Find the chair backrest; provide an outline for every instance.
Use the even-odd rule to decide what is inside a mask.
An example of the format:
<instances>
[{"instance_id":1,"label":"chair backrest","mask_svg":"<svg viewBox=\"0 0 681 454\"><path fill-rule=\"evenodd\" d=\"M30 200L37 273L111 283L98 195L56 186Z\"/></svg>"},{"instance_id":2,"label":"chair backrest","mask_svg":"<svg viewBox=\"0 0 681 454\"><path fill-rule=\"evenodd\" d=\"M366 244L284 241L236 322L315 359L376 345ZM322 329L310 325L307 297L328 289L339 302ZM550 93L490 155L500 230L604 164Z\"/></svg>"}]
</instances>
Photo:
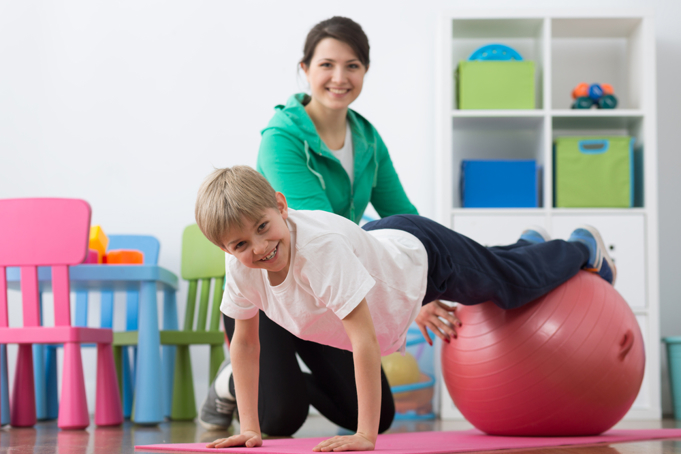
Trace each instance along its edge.
<instances>
[{"instance_id":1,"label":"chair backrest","mask_svg":"<svg viewBox=\"0 0 681 454\"><path fill-rule=\"evenodd\" d=\"M70 326L70 291L68 266L82 263L88 251L89 233L91 210L87 201L77 199L38 198L0 200L0 327L8 327L6 266L21 266L21 288L24 326L40 326L40 308L39 303L38 266L51 266L54 303L55 326Z\"/></svg>"},{"instance_id":2,"label":"chair backrest","mask_svg":"<svg viewBox=\"0 0 681 454\"><path fill-rule=\"evenodd\" d=\"M182 240L182 255L181 274L183 278L189 281L189 288L184 323L184 331L191 331L193 327L194 316L198 286L198 281L201 281L201 293L199 301L199 308L196 326L196 331L205 331L208 311L211 280L214 279L213 298L209 330L214 331L219 330L220 315L219 308L222 297L225 272L225 253L207 239L196 224L185 227Z\"/></svg>"},{"instance_id":3,"label":"chair backrest","mask_svg":"<svg viewBox=\"0 0 681 454\"><path fill-rule=\"evenodd\" d=\"M158 239L153 236L147 235L109 235L108 250L123 249L132 249L141 251L144 255L144 265L157 265L159 256L160 246Z\"/></svg>"}]
</instances>

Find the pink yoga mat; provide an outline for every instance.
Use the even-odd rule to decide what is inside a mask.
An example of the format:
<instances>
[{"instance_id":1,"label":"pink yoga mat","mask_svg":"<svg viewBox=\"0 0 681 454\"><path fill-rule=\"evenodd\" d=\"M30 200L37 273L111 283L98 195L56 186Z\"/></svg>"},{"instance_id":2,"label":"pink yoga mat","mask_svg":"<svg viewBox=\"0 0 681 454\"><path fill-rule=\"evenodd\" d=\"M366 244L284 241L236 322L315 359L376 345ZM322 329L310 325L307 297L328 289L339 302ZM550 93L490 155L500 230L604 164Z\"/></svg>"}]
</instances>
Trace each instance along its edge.
<instances>
[{"instance_id":1,"label":"pink yoga mat","mask_svg":"<svg viewBox=\"0 0 681 454\"><path fill-rule=\"evenodd\" d=\"M657 429L655 430L613 430L599 436L575 437L512 437L490 436L476 430L440 432L420 432L379 435L375 452L390 454L441 454L459 452L547 447L571 445L585 445L619 443L654 439L681 438L681 429ZM263 447L253 448L231 448L215 449L205 448L206 443L163 444L136 446L134 450L143 451L206 452L223 452L253 454L277 454L308 453L321 441L330 437L319 438L263 440Z\"/></svg>"}]
</instances>

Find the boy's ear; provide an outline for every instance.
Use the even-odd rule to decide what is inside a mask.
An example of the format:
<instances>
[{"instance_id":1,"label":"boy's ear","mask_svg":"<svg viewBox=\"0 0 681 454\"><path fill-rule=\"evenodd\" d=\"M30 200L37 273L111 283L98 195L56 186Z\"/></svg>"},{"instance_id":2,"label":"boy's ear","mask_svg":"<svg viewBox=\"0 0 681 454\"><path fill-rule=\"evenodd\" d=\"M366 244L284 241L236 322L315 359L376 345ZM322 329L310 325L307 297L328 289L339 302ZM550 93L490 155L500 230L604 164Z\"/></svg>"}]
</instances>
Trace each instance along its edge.
<instances>
[{"instance_id":1,"label":"boy's ear","mask_svg":"<svg viewBox=\"0 0 681 454\"><path fill-rule=\"evenodd\" d=\"M284 219L288 218L288 207L286 199L284 195L280 192L276 192L275 195L277 202L278 209Z\"/></svg>"}]
</instances>

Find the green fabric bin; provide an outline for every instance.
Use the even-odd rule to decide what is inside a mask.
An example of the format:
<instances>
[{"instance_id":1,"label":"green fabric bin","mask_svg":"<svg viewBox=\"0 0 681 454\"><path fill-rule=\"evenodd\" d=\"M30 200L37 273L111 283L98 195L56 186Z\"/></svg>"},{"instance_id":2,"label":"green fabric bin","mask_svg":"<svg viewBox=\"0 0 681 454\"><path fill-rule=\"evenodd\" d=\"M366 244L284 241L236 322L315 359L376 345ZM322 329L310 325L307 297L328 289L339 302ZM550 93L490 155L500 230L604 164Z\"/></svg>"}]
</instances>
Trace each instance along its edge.
<instances>
[{"instance_id":1,"label":"green fabric bin","mask_svg":"<svg viewBox=\"0 0 681 454\"><path fill-rule=\"evenodd\" d=\"M556 207L633 207L634 187L633 138L624 135L616 137L561 137L556 139L554 159L554 194Z\"/></svg>"},{"instance_id":2,"label":"green fabric bin","mask_svg":"<svg viewBox=\"0 0 681 454\"><path fill-rule=\"evenodd\" d=\"M535 109L535 69L533 61L460 61L456 76L457 82L458 104L459 109Z\"/></svg>"}]
</instances>

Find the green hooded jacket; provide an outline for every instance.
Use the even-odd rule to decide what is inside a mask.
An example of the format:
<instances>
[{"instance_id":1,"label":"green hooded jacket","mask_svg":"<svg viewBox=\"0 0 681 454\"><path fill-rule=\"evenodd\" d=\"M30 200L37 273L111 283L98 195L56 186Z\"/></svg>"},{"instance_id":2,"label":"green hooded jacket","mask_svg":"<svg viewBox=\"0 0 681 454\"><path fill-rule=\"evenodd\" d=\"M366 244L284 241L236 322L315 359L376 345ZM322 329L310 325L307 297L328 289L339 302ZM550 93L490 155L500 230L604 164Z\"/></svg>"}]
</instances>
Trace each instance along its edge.
<instances>
[{"instance_id":1,"label":"green hooded jacket","mask_svg":"<svg viewBox=\"0 0 681 454\"><path fill-rule=\"evenodd\" d=\"M275 190L284 193L291 209L322 210L335 213L358 223L370 201L381 217L397 214L419 214L407 197L394 168L387 149L376 129L359 114L349 109L347 116L352 132L354 155L354 184L351 185L349 177L339 160L335 157L321 139L304 107L307 95L301 92L290 97L286 105L275 106L275 114L263 132L257 162L257 170L268 180Z\"/></svg>"}]
</instances>

